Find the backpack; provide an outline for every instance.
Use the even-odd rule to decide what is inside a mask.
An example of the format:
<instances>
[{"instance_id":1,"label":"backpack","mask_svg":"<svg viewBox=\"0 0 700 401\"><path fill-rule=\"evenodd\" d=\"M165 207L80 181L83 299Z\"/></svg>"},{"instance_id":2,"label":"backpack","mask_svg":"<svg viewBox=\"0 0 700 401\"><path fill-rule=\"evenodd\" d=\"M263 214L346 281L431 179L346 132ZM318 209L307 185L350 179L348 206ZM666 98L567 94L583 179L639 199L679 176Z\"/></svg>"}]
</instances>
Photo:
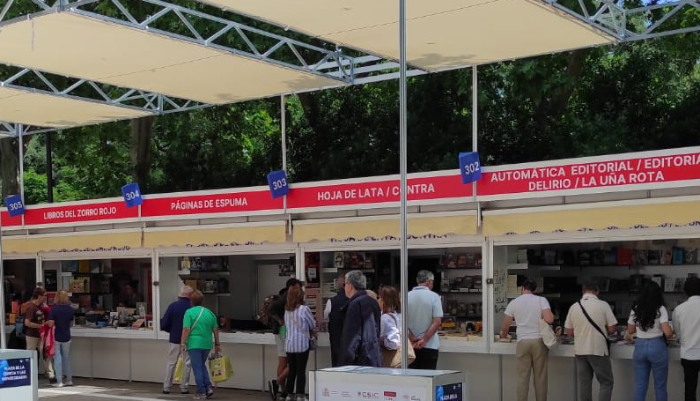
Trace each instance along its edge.
<instances>
[{"instance_id":1,"label":"backpack","mask_svg":"<svg viewBox=\"0 0 700 401\"><path fill-rule=\"evenodd\" d=\"M26 327L24 323L24 316L18 316L15 322L15 333L16 337L20 339L24 339L26 336Z\"/></svg>"}]
</instances>

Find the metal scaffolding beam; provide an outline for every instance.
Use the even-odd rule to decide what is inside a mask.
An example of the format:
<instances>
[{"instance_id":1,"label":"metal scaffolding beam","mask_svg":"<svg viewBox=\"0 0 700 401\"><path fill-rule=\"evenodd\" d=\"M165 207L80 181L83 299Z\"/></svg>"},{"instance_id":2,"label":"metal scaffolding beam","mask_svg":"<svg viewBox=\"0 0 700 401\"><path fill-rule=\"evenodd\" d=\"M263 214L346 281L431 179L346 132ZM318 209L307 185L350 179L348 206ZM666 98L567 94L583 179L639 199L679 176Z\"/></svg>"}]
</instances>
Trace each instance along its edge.
<instances>
[{"instance_id":1,"label":"metal scaffolding beam","mask_svg":"<svg viewBox=\"0 0 700 401\"><path fill-rule=\"evenodd\" d=\"M700 1L696 0L664 1L641 7L629 8L623 0L542 0L546 3L588 24L609 34L622 42L635 41L700 31L700 15L687 12L694 10L700 12ZM652 2L646 0L647 4Z\"/></svg>"},{"instance_id":2,"label":"metal scaffolding beam","mask_svg":"<svg viewBox=\"0 0 700 401\"><path fill-rule=\"evenodd\" d=\"M257 60L336 80L341 84L354 84L363 83L362 79L372 77L376 80L384 73L397 73L399 67L394 62L367 54L352 56L344 54L341 48L328 49L232 20L225 11L217 15L158 0L57 0L53 5L47 0L6 0L0 11L0 26L56 12L69 12L139 30L145 31L223 51L239 56Z\"/></svg>"}]
</instances>

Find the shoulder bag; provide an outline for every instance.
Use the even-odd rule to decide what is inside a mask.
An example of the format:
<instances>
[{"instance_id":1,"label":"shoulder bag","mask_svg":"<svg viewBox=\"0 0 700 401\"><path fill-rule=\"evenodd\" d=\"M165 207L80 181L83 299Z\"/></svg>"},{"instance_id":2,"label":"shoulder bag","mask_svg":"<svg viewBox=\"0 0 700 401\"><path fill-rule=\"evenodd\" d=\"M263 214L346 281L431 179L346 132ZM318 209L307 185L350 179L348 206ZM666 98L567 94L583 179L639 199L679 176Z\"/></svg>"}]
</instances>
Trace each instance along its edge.
<instances>
[{"instance_id":1,"label":"shoulder bag","mask_svg":"<svg viewBox=\"0 0 700 401\"><path fill-rule=\"evenodd\" d=\"M402 368L402 356L401 352L402 350L403 340L402 343L396 350L392 350L385 348L383 344L380 344L380 348L382 356L382 367L398 368ZM415 351L410 341L407 337L407 361L409 365L416 359ZM394 321L398 328L398 321L393 314L388 314Z\"/></svg>"},{"instance_id":2,"label":"shoulder bag","mask_svg":"<svg viewBox=\"0 0 700 401\"><path fill-rule=\"evenodd\" d=\"M551 348L558 344L556 336L550 324L548 323L540 315L539 324L539 329L542 339L544 343L547 348ZM540 306L540 314L543 308ZM542 302L540 298L540 304L541 306Z\"/></svg>"},{"instance_id":3,"label":"shoulder bag","mask_svg":"<svg viewBox=\"0 0 700 401\"><path fill-rule=\"evenodd\" d=\"M581 301L578 301L578 305L579 305L584 315L589 322L604 338L606 342L607 352L608 350L608 356L610 353L610 341L607 336L604 332L595 322L590 316L585 309L582 304Z\"/></svg>"}]
</instances>

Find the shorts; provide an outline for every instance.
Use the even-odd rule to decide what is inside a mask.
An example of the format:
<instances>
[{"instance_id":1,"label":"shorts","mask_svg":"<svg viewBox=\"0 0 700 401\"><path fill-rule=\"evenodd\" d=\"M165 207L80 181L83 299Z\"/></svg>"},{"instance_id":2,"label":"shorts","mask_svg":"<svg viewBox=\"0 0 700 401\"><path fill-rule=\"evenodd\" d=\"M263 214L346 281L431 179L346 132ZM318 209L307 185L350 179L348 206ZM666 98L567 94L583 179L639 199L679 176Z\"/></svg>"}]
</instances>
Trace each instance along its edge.
<instances>
[{"instance_id":1,"label":"shorts","mask_svg":"<svg viewBox=\"0 0 700 401\"><path fill-rule=\"evenodd\" d=\"M281 338L281 336L276 334L274 335L277 351L277 356L280 357L287 357L287 354L285 350L285 340Z\"/></svg>"}]
</instances>

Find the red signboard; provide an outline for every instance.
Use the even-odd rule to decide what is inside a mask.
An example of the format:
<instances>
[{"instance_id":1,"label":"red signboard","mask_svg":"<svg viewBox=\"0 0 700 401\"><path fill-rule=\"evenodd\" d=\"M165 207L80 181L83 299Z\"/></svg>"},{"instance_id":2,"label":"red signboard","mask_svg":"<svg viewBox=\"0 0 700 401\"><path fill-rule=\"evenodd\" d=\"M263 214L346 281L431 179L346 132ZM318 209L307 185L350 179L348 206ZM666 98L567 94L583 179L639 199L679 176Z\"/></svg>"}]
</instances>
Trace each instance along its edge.
<instances>
[{"instance_id":1,"label":"red signboard","mask_svg":"<svg viewBox=\"0 0 700 401\"><path fill-rule=\"evenodd\" d=\"M608 156L484 168L481 180L477 182L477 192L479 200L556 196L700 185L700 147ZM215 216L283 213L283 198L273 199L268 188L257 187L240 190L234 190L145 196L140 216L144 220L152 220L202 215ZM286 205L292 212L322 210L342 210L398 206L399 198L399 180L397 175L291 185ZM137 219L139 207L127 208L122 200L111 199L44 206L29 206L25 213L25 226L36 226L56 224L72 224ZM412 205L471 202L473 185L463 185L459 171L455 170L413 174L408 178L408 200ZM2 227L21 227L21 217L10 218L6 210L1 213Z\"/></svg>"},{"instance_id":2,"label":"red signboard","mask_svg":"<svg viewBox=\"0 0 700 401\"><path fill-rule=\"evenodd\" d=\"M25 225L29 226L68 223L81 223L102 221L132 219L138 218L138 208L126 208L124 201L96 201L92 203L68 204L61 204L31 208L27 208L25 214Z\"/></svg>"},{"instance_id":3,"label":"red signboard","mask_svg":"<svg viewBox=\"0 0 700 401\"><path fill-rule=\"evenodd\" d=\"M288 209L302 209L347 206L378 205L388 206L400 201L400 183L398 179L385 179L372 181L354 182L350 180L332 183L321 183L311 186L292 186L288 199ZM462 185L460 175L448 175L422 176L408 179L408 201L415 201L455 199L466 201L472 196L472 185Z\"/></svg>"},{"instance_id":4,"label":"red signboard","mask_svg":"<svg viewBox=\"0 0 700 401\"><path fill-rule=\"evenodd\" d=\"M157 197L145 196L142 208L142 217L146 218L151 217L184 216L190 215L207 214L253 213L258 212L283 211L283 198L272 199L269 189L211 194L186 194Z\"/></svg>"},{"instance_id":5,"label":"red signboard","mask_svg":"<svg viewBox=\"0 0 700 401\"><path fill-rule=\"evenodd\" d=\"M682 186L680 181L685 181L688 186L695 180L700 180L700 151L673 153L667 152L651 152L644 154L617 155L575 160L531 164L519 166L484 169L483 178L478 184L477 192L479 197L504 198L510 195L527 196L544 196L561 194L593 193L626 190L634 190L640 188L651 189L675 186Z\"/></svg>"},{"instance_id":6,"label":"red signboard","mask_svg":"<svg viewBox=\"0 0 700 401\"><path fill-rule=\"evenodd\" d=\"M21 226L22 221L22 217L20 216L10 217L9 213L5 210L0 211L0 225L3 227Z\"/></svg>"}]
</instances>

